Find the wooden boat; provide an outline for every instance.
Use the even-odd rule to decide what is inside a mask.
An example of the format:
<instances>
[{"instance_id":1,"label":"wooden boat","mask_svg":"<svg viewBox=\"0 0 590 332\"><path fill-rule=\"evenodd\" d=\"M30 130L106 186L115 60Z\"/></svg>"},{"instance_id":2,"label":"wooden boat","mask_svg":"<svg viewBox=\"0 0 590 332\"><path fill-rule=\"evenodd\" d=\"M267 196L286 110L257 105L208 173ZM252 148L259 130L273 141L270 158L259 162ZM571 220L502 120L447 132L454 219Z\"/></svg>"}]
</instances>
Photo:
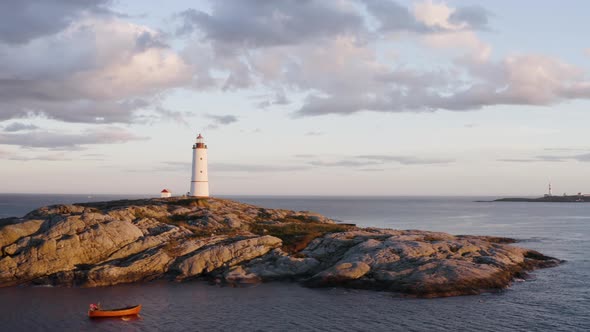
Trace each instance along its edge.
<instances>
[{"instance_id":1,"label":"wooden boat","mask_svg":"<svg viewBox=\"0 0 590 332\"><path fill-rule=\"evenodd\" d=\"M132 306L123 308L105 310L100 309L94 310L89 310L87 315L91 318L108 317L116 317L127 316L138 315L142 307L141 305Z\"/></svg>"}]
</instances>

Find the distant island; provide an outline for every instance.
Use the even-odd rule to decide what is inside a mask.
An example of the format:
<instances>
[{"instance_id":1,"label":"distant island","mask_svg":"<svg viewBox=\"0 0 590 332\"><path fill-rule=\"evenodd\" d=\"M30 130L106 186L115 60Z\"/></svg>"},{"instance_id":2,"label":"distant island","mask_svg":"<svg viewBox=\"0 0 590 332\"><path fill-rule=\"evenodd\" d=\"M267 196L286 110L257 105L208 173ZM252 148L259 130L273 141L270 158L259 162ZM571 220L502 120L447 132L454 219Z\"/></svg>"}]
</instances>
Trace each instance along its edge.
<instances>
[{"instance_id":1,"label":"distant island","mask_svg":"<svg viewBox=\"0 0 590 332\"><path fill-rule=\"evenodd\" d=\"M264 208L225 199L173 197L169 198L130 200L50 206L37 209L22 218L0 218L0 286L39 285L95 287L160 279L175 281L206 279L215 284L236 286L276 280L295 281L309 287L345 287L396 292L421 297L435 297L474 294L508 287L515 278L526 278L527 271L558 265L561 261L533 250L512 246L515 241L508 238L461 235L415 230L400 230L357 227L353 224L343 224L314 212Z\"/></svg>"},{"instance_id":2,"label":"distant island","mask_svg":"<svg viewBox=\"0 0 590 332\"><path fill-rule=\"evenodd\" d=\"M577 194L579 195L565 195L561 196L553 195L546 195L542 197L534 198L520 198L516 197L510 198L501 198L492 201L495 202L549 202L572 203L579 203L590 202L590 195Z\"/></svg>"}]
</instances>

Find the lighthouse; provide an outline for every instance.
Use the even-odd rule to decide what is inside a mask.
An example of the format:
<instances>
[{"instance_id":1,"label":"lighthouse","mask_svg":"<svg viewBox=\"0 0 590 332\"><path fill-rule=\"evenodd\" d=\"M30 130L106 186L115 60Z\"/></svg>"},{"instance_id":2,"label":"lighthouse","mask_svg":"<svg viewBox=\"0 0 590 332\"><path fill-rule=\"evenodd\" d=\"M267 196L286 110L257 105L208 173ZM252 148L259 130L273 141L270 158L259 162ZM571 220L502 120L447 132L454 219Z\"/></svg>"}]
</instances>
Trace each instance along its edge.
<instances>
[{"instance_id":1,"label":"lighthouse","mask_svg":"<svg viewBox=\"0 0 590 332\"><path fill-rule=\"evenodd\" d=\"M195 143L192 147L193 151L191 184L190 191L190 196L201 197L209 197L208 175L207 166L207 146L204 142L203 135L199 134Z\"/></svg>"},{"instance_id":2,"label":"lighthouse","mask_svg":"<svg viewBox=\"0 0 590 332\"><path fill-rule=\"evenodd\" d=\"M554 196L552 194L552 185L550 180L548 187L548 193L543 196L546 197L550 197Z\"/></svg>"}]
</instances>

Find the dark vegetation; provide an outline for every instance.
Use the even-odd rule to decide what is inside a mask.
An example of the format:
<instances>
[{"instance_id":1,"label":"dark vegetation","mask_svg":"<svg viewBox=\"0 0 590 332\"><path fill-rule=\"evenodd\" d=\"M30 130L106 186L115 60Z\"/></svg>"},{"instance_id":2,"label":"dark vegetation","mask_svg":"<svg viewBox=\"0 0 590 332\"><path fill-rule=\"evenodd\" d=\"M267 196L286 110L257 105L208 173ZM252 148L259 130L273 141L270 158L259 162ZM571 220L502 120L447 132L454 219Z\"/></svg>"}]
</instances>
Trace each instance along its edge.
<instances>
[{"instance_id":1,"label":"dark vegetation","mask_svg":"<svg viewBox=\"0 0 590 332\"><path fill-rule=\"evenodd\" d=\"M483 239L487 241L492 243L505 244L510 244L518 242L516 239L504 237L490 236L478 236L477 238ZM458 235L455 237L460 238L474 238L474 236L464 235Z\"/></svg>"},{"instance_id":2,"label":"dark vegetation","mask_svg":"<svg viewBox=\"0 0 590 332\"><path fill-rule=\"evenodd\" d=\"M187 207L200 207L205 208L211 206L206 198L187 198L185 199L179 199L175 201L174 200L174 205L182 206Z\"/></svg>"},{"instance_id":3,"label":"dark vegetation","mask_svg":"<svg viewBox=\"0 0 590 332\"><path fill-rule=\"evenodd\" d=\"M444 240L443 238L433 235L426 235L423 237L423 241L428 242L436 242Z\"/></svg>"},{"instance_id":4,"label":"dark vegetation","mask_svg":"<svg viewBox=\"0 0 590 332\"><path fill-rule=\"evenodd\" d=\"M283 250L289 253L296 253L306 248L309 243L316 238L321 237L329 233L341 232L351 230L355 226L334 224L312 223L298 223L276 224L266 224L258 223L250 226L250 231L255 234L262 235L271 235L280 238L283 242Z\"/></svg>"}]
</instances>

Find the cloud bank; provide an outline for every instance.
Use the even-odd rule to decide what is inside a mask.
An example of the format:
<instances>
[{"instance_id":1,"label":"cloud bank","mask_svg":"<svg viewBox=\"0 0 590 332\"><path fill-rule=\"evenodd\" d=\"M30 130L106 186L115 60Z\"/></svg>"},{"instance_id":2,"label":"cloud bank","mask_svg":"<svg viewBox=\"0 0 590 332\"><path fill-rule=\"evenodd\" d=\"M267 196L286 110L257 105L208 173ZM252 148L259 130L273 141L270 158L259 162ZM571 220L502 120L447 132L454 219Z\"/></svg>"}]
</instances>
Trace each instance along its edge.
<instances>
[{"instance_id":1,"label":"cloud bank","mask_svg":"<svg viewBox=\"0 0 590 332\"><path fill-rule=\"evenodd\" d=\"M174 14L167 32L130 22L123 13L114 13L111 1L69 0L25 1L7 0L0 5L0 122L33 116L42 116L59 121L94 124L138 123L151 117L183 122L183 113L165 108L163 102L169 92L180 88L195 91L267 91L271 97L256 106L262 108L282 107L290 109L294 117L346 114L368 111L379 112L471 111L497 105L554 105L570 100L590 98L590 81L585 70L560 59L540 54L515 54L492 57L493 47L480 38L480 32L492 29L494 14L480 6L450 6L441 2L421 1L409 6L390 0L295 1L238 0L210 1L210 11L188 8ZM385 46L403 51L403 43L411 43L438 61L428 68L410 63L378 51ZM231 116L212 114L212 127L236 122Z\"/></svg>"},{"instance_id":2,"label":"cloud bank","mask_svg":"<svg viewBox=\"0 0 590 332\"><path fill-rule=\"evenodd\" d=\"M81 133L67 133L44 130L25 133L15 132L17 133L0 133L0 144L11 145L34 148L44 148L66 150L79 150L84 146L98 144L113 144L139 140L144 140L148 138L138 136L123 128L112 127L94 129Z\"/></svg>"}]
</instances>

